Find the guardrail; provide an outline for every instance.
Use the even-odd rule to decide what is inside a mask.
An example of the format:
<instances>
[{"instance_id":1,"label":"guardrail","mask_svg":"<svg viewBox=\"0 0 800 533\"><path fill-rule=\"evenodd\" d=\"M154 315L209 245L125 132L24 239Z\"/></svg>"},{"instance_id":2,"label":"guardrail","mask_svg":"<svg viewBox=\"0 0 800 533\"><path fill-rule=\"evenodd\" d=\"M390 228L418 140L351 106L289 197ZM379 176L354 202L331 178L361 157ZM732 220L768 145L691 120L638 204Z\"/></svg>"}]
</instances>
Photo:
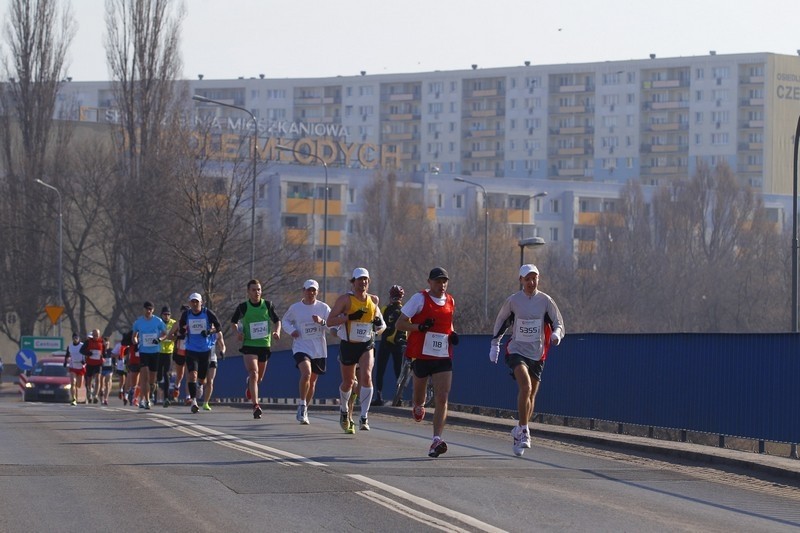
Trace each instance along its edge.
<instances>
[{"instance_id":1,"label":"guardrail","mask_svg":"<svg viewBox=\"0 0 800 533\"><path fill-rule=\"evenodd\" d=\"M552 349L546 363L535 411L568 419L573 418L713 434L727 436L792 444L795 453L800 434L800 334L652 334L630 335L600 334L568 334L560 346ZM491 364L488 359L489 335L463 335L455 352L453 384L450 399L454 404L516 410L517 388L504 364ZM260 393L263 398L297 398L299 376L289 351L272 354ZM223 399L244 396L245 372L240 356L233 356L220 363L214 395ZM336 399L341 379L337 361L338 345L330 345L329 349L328 372L318 380L316 399ZM393 389L394 373L388 368L383 390L385 399Z\"/></svg>"}]
</instances>

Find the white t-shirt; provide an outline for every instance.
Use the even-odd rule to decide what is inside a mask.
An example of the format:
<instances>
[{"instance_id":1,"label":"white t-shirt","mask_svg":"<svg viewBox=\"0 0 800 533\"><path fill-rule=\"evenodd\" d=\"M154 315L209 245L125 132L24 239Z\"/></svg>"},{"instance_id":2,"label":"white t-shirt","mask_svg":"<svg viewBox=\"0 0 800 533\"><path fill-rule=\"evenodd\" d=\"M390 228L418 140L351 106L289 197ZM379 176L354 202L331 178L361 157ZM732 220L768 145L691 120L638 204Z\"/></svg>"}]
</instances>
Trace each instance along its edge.
<instances>
[{"instance_id":1,"label":"white t-shirt","mask_svg":"<svg viewBox=\"0 0 800 533\"><path fill-rule=\"evenodd\" d=\"M285 332L291 335L294 331L299 331L300 337L293 337L293 353L306 353L312 358L327 358L327 342L325 335L327 327L313 321L311 317L315 314L327 321L331 309L325 302L317 301L310 305L301 301L292 304L284 315L282 321L282 327Z\"/></svg>"},{"instance_id":2,"label":"white t-shirt","mask_svg":"<svg viewBox=\"0 0 800 533\"><path fill-rule=\"evenodd\" d=\"M79 369L83 368L84 364L84 356L80 352L81 347L82 349L83 343L81 342L77 345L70 343L67 347L68 352L70 357L70 361L69 366L74 369Z\"/></svg>"},{"instance_id":3,"label":"white t-shirt","mask_svg":"<svg viewBox=\"0 0 800 533\"><path fill-rule=\"evenodd\" d=\"M401 311L406 317L411 318L420 312L424 306L425 296L422 292L417 292L409 299L407 303L402 306ZM428 291L426 291L434 303L435 303L441 307L445 305L447 301L447 293L444 293L441 298L435 296Z\"/></svg>"}]
</instances>

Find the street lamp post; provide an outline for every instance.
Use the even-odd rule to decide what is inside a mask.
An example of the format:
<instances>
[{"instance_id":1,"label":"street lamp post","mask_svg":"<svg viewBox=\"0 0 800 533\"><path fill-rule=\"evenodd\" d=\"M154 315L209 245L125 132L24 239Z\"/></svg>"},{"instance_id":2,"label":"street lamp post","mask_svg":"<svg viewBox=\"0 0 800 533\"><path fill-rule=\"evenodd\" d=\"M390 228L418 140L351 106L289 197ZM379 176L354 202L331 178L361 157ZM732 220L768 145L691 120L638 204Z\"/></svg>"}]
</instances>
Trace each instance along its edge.
<instances>
[{"instance_id":1,"label":"street lamp post","mask_svg":"<svg viewBox=\"0 0 800 533\"><path fill-rule=\"evenodd\" d=\"M250 279L255 279L255 252L256 248L255 243L255 215L256 193L257 163L258 158L257 143L258 126L256 117L252 112L243 107L211 99L195 94L192 99L199 102L237 109L248 114L253 122L252 147L252 187L251 210L251 232L250 236L251 242L250 273Z\"/></svg>"},{"instance_id":2,"label":"street lamp post","mask_svg":"<svg viewBox=\"0 0 800 533\"><path fill-rule=\"evenodd\" d=\"M489 220L488 199L485 187L477 182L470 181L460 177L454 177L454 181L466 183L480 188L483 194L484 212L485 225L484 232L484 319L488 321L488 236Z\"/></svg>"},{"instance_id":3,"label":"street lamp post","mask_svg":"<svg viewBox=\"0 0 800 533\"><path fill-rule=\"evenodd\" d=\"M800 117L798 117L794 141L793 164L793 206L792 210L793 214L792 219L793 224L792 237L792 296L791 329L793 333L798 333L798 226L798 208L797 204L798 200L798 147L800 143Z\"/></svg>"},{"instance_id":4,"label":"street lamp post","mask_svg":"<svg viewBox=\"0 0 800 533\"><path fill-rule=\"evenodd\" d=\"M301 152L287 146L281 145L276 145L276 149L282 151L291 152L295 154L314 158L321 163L324 169L324 176L325 182L324 186L325 194L324 198L323 231L323 281L321 295L322 302L326 302L327 280L328 239L328 201L329 197L328 174L328 169L326 161L322 157L317 154L308 152Z\"/></svg>"},{"instance_id":5,"label":"street lamp post","mask_svg":"<svg viewBox=\"0 0 800 533\"><path fill-rule=\"evenodd\" d=\"M62 308L64 304L63 289L63 224L62 201L62 197L59 189L54 186L44 182L40 179L36 178L35 182L43 186L56 192L58 199L58 294L59 304ZM60 317L59 316L58 325L58 336L62 337L62 326Z\"/></svg>"},{"instance_id":6,"label":"street lamp post","mask_svg":"<svg viewBox=\"0 0 800 533\"><path fill-rule=\"evenodd\" d=\"M540 246L546 244L544 239L540 237L531 237L533 238L521 239L518 241L518 245L520 248L520 268L524 263L524 251L525 247L529 246L534 247ZM522 289L524 284L520 280L520 289Z\"/></svg>"}]
</instances>

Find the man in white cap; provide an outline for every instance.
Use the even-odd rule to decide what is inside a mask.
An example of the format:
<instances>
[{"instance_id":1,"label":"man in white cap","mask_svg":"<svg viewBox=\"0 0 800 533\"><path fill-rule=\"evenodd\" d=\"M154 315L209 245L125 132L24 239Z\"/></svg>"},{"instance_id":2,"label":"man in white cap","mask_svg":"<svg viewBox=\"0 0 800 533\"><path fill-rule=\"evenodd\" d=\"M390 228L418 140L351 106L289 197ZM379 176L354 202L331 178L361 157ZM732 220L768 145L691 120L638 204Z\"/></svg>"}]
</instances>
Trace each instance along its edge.
<instances>
[{"instance_id":1,"label":"man in white cap","mask_svg":"<svg viewBox=\"0 0 800 533\"><path fill-rule=\"evenodd\" d=\"M309 424L308 413L308 407L312 401L318 376L324 374L326 370L327 344L325 336L326 324L331 309L327 304L316 299L319 287L317 281L310 279L303 283L303 298L289 307L282 320L282 329L292 337L293 342L292 347L294 360L300 373L299 388L300 403L297 410L296 420L302 424Z\"/></svg>"},{"instance_id":2,"label":"man in white cap","mask_svg":"<svg viewBox=\"0 0 800 533\"><path fill-rule=\"evenodd\" d=\"M380 311L378 295L368 294L370 275L366 268L355 268L351 278L352 290L338 297L331 311L328 326L339 326L338 335L341 340L340 347L340 365L342 376L342 383L340 387L340 424L345 433L351 434L355 433L355 426L348 408L348 403L356 378L356 367L359 373L361 415L360 420L360 430L369 431L368 413L373 394L372 373L374 358L374 340L376 335L381 333L386 327Z\"/></svg>"},{"instance_id":3,"label":"man in white cap","mask_svg":"<svg viewBox=\"0 0 800 533\"><path fill-rule=\"evenodd\" d=\"M198 383L203 383L206 379L209 367L211 353L216 341L216 333L221 332L221 325L215 314L203 305L202 296L198 293L192 293L189 297L189 309L183 312L178 322L173 326L172 335L180 329L186 332L185 344L186 354L187 384L191 412L196 413L200 410L197 402L198 394Z\"/></svg>"},{"instance_id":4,"label":"man in white cap","mask_svg":"<svg viewBox=\"0 0 800 533\"><path fill-rule=\"evenodd\" d=\"M531 448L530 431L528 425L533 413L535 398L540 385L543 367L550 346L558 346L565 335L563 319L557 305L550 296L538 290L539 272L536 266L531 263L520 266L519 277L522 289L508 297L498 313L494 326L489 355L490 361L496 364L499 357L501 340L507 329L512 328L511 338L505 348L505 362L512 371L512 376L518 386L518 425L512 429L513 445L513 453L517 456L521 456L526 448Z\"/></svg>"}]
</instances>

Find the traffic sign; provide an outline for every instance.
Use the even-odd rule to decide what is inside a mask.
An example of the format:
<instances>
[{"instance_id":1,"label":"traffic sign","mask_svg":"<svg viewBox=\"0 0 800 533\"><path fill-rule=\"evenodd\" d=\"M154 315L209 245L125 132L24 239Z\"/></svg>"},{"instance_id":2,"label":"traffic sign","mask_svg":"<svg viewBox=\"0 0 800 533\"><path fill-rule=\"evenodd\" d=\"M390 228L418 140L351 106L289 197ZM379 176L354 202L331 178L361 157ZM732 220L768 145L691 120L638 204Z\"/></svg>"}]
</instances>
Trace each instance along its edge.
<instances>
[{"instance_id":1,"label":"traffic sign","mask_svg":"<svg viewBox=\"0 0 800 533\"><path fill-rule=\"evenodd\" d=\"M64 310L63 306L49 305L45 307L45 311L51 321L52 325L56 325L58 321Z\"/></svg>"},{"instance_id":2,"label":"traffic sign","mask_svg":"<svg viewBox=\"0 0 800 533\"><path fill-rule=\"evenodd\" d=\"M32 350L26 349L22 349L17 353L16 358L16 363L17 367L21 370L31 370L35 365L37 361L36 353Z\"/></svg>"},{"instance_id":3,"label":"traffic sign","mask_svg":"<svg viewBox=\"0 0 800 533\"><path fill-rule=\"evenodd\" d=\"M28 349L36 352L43 351L59 351L64 349L63 338L59 337L48 337L26 336L22 336L20 345L22 350Z\"/></svg>"}]
</instances>

